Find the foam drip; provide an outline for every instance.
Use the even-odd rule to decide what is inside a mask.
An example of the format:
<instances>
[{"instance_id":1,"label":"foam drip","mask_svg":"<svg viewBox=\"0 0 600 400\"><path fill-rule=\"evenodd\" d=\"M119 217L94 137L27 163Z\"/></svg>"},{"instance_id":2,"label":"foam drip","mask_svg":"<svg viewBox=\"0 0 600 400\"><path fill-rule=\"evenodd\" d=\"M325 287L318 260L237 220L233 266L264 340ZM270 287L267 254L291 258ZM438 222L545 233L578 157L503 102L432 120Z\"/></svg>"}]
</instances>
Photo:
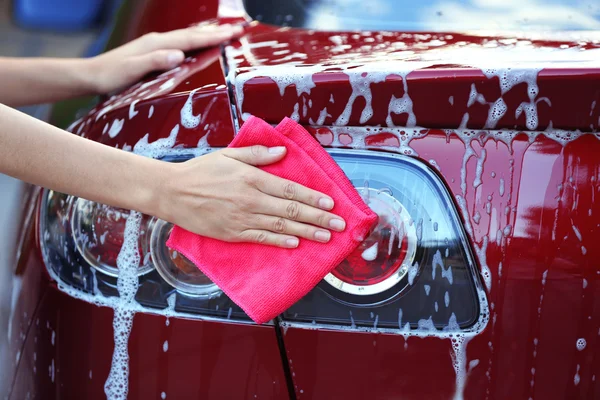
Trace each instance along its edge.
<instances>
[{"instance_id":1,"label":"foam drip","mask_svg":"<svg viewBox=\"0 0 600 400\"><path fill-rule=\"evenodd\" d=\"M115 138L121 131L124 124L124 119L115 119L108 130L108 134L111 138ZM106 130L106 126L105 124L105 128Z\"/></svg>"},{"instance_id":2,"label":"foam drip","mask_svg":"<svg viewBox=\"0 0 600 400\"><path fill-rule=\"evenodd\" d=\"M184 128L188 129L192 129L196 128L199 124L201 119L202 114L194 115L193 112L193 106L192 99L194 95L198 89L195 89L190 92L186 101L180 112L181 124Z\"/></svg>"},{"instance_id":3,"label":"foam drip","mask_svg":"<svg viewBox=\"0 0 600 400\"><path fill-rule=\"evenodd\" d=\"M128 342L132 327L135 312L128 308L127 304L135 302L135 296L139 285L137 272L140 264L140 260L138 240L142 217L139 212L131 212L126 221L123 244L117 259L117 264L119 271L119 275L117 279L117 286L120 300L114 311L113 327L114 333L114 348L110 372L104 386L104 390L108 400L123 400L127 399L128 390L129 364Z\"/></svg>"}]
</instances>

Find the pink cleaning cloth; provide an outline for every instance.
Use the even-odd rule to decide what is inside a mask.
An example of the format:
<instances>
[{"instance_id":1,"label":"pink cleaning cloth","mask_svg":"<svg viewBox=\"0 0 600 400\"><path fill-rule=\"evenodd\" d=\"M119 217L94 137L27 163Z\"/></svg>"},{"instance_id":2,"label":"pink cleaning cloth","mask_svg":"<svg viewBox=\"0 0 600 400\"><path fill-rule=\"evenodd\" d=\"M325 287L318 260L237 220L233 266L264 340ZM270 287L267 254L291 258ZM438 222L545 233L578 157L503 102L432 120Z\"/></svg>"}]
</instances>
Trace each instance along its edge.
<instances>
[{"instance_id":1,"label":"pink cleaning cloth","mask_svg":"<svg viewBox=\"0 0 600 400\"><path fill-rule=\"evenodd\" d=\"M298 183L331 196L335 204L331 212L342 217L346 222L346 229L342 232L331 232L331 239L327 244L301 239L296 249L286 249L251 243L230 243L197 235L175 225L166 246L183 254L217 285L257 323L269 321L288 308L304 296L338 265L361 243L377 220L377 216L364 202L344 173L332 158L304 128L289 118L285 119L275 128L258 118L252 116L245 123L229 147L244 147L254 145L273 146L285 146L287 150L286 156L277 163L261 167L264 171Z\"/></svg>"}]
</instances>

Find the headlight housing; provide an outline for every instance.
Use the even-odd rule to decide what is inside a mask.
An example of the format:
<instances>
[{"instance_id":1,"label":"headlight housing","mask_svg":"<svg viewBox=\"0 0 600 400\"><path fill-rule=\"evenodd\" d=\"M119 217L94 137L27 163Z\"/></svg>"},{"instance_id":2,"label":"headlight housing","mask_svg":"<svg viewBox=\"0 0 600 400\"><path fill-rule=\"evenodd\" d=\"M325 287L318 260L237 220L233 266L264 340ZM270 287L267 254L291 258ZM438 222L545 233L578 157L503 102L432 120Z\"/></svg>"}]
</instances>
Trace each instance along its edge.
<instances>
[{"instance_id":1,"label":"headlight housing","mask_svg":"<svg viewBox=\"0 0 600 400\"><path fill-rule=\"evenodd\" d=\"M394 329L423 326L446 328L452 319L460 329L469 329L488 311L479 305L486 300L468 242L455 206L447 190L436 173L419 161L409 157L369 151L333 150L329 152L357 188L365 201L379 216L379 223L370 236L314 289L304 298L284 312L281 317L284 322L317 323L344 326L371 326ZM45 189L42 200L40 232L41 244L47 267L65 284L90 293L100 292L103 296L118 296L116 281L118 270L116 260L123 242L123 235L129 211L115 208L51 191ZM200 315L249 321L245 313L185 257L166 247L166 241L172 228L172 224L144 215L139 233L140 264L138 268L139 288L135 300L143 306L163 309L168 306L167 298L176 292L176 310ZM169 161L182 161L192 157L180 157Z\"/></svg>"}]
</instances>

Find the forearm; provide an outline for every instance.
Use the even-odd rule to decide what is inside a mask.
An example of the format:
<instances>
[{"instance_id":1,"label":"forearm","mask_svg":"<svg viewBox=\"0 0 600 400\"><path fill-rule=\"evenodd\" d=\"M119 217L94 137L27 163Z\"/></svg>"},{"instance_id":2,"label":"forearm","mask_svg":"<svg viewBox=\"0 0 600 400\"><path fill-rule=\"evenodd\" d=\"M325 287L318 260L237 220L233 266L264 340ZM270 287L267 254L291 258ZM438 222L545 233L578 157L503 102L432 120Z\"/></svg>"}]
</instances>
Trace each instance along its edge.
<instances>
[{"instance_id":1,"label":"forearm","mask_svg":"<svg viewBox=\"0 0 600 400\"><path fill-rule=\"evenodd\" d=\"M46 103L95 93L94 82L91 82L90 65L90 59L62 59L40 58L8 58L0 57L0 83L2 87L0 91L0 103L15 107L25 105Z\"/></svg>"},{"instance_id":2,"label":"forearm","mask_svg":"<svg viewBox=\"0 0 600 400\"><path fill-rule=\"evenodd\" d=\"M101 203L159 216L159 192L168 178L170 164L140 156L97 143L66 132L0 104L0 172L34 184Z\"/></svg>"}]
</instances>

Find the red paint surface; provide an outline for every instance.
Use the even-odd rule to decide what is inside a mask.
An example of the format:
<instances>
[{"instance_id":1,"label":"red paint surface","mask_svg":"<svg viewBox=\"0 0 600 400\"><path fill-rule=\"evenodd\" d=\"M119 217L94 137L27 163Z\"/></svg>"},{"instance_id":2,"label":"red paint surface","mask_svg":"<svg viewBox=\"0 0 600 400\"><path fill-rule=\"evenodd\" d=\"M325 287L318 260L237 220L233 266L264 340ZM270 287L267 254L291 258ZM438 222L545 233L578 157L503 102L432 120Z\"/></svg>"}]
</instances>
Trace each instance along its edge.
<instances>
[{"instance_id":1,"label":"red paint surface","mask_svg":"<svg viewBox=\"0 0 600 400\"><path fill-rule=\"evenodd\" d=\"M518 398L557 399L596 399L600 394L600 386L591 377L600 375L597 338L600 327L600 287L597 240L600 235L600 213L594 203L600 193L600 161L596 155L600 148L600 142L590 134L563 147L552 140L541 138L531 145L521 137L513 142L512 154L506 145L489 140L485 144L487 155L480 186L473 188L477 159L471 158L467 165L467 202L470 221L474 228L473 241L480 246L485 235L492 236L486 254L493 279L488 298L494 305L487 329L468 343L467 350L468 362L479 359L479 364L468 374L465 399L507 399ZM449 399L454 395L454 373L450 359L451 349L449 340L409 338L407 349L403 337L389 335L320 331L289 328L284 338L288 356L291 361L298 398L392 398L401 394L403 399ZM441 132L432 131L425 138L413 141L412 145L424 161L435 160L452 192L460 195L460 172L464 151L464 143L452 134L449 139ZM496 230L510 224L517 229L495 244ZM576 343L579 338L585 338L588 344L582 352L577 350ZM506 179L504 196L499 195L499 178ZM574 379L578 363L580 367L580 384L575 386ZM486 212L487 195L492 195L490 216ZM330 384L342 377L353 385ZM472 146L479 157L482 146L475 140ZM481 219L477 225L471 216L480 211ZM581 243L573 232L573 224L581 233ZM531 368L535 368L535 381L531 388ZM547 270L546 284L542 287L542 273ZM503 214L506 206L512 207L509 216ZM582 254L581 245L586 247L586 255ZM583 279L587 279L587 287L583 289ZM560 183L565 188L559 193Z\"/></svg>"},{"instance_id":2,"label":"red paint surface","mask_svg":"<svg viewBox=\"0 0 600 400\"><path fill-rule=\"evenodd\" d=\"M401 76L394 74L395 68L402 70L408 67L400 61L430 61L432 65L410 72L406 77L417 125L433 128L458 128L466 111L470 116L466 129L484 129L490 105L475 103L467 106L472 84L488 103L494 103L500 96L499 79L495 77L488 78L481 70L455 64L472 61L482 62L494 55L498 66L511 66L510 60L503 62L503 56L517 43L530 43L530 51L534 52L538 49L553 49L556 60L569 61L577 51L600 48L597 43L573 40L530 40L525 36L476 36L453 33L413 33L375 32L368 36L350 32L321 32L279 29L259 25L250 29L245 42L237 47L244 53L236 59L238 73L253 71L259 75L244 84L244 103L238 105L241 110L275 123L285 116L291 116L295 103L308 104L306 114L300 113L300 121L307 124L318 119L320 111L326 106L329 115L323 125L333 125L344 109L352 91L347 75L338 66L345 63L367 66L387 61L388 76L385 81L371 84L374 115L363 124L358 123L365 101L359 97L355 102L348 125L385 125L391 97L401 98L404 93L404 84ZM568 129L597 130L600 107L589 108L593 101L600 102L600 70L596 68L565 69L559 62L546 62L547 67L539 73L537 81L539 88L538 99L547 98L549 103L541 101L537 104L539 119L538 130L546 130L551 120L553 128ZM269 77L270 67L284 64L283 58L295 54L299 55L291 60L303 66L324 65L311 77L315 85L310 94L297 95L294 85L288 86L282 97L275 82ZM517 117L516 111L520 104L529 100L526 83L515 86L502 96L508 109L495 128L526 129L524 113ZM339 51L330 38L341 34L347 37L347 47ZM298 67L289 66L291 74L298 76L311 75L311 71ZM394 125L405 126L407 114L392 115ZM263 43L272 41L288 46L268 46ZM540 57L547 57L547 52L538 50ZM461 58L461 53L470 56L469 60ZM444 41L441 46L433 41ZM285 49L289 53L277 54ZM335 102L328 101L332 95Z\"/></svg>"},{"instance_id":3,"label":"red paint surface","mask_svg":"<svg viewBox=\"0 0 600 400\"><path fill-rule=\"evenodd\" d=\"M460 214L474 228L470 239L476 247L489 237L486 259L492 274L492 289L488 293L492 317L485 331L468 343L466 361L480 360L468 374L465 399L600 399L600 363L598 343L600 324L599 264L600 212L596 204L600 191L600 141L590 133L563 146L541 135L531 144L520 134L509 149L504 143L483 139L470 142L477 158L486 150L481 184L474 188L477 159L471 157L466 164L466 193L460 187L465 143L455 135L433 129L424 137L409 143L424 163L434 160L452 195L465 195L468 214ZM167 328L163 317L137 314L130 342L131 362L130 399L157 398L163 390L169 398L277 398L288 398L274 328L176 319ZM25 399L28 391L44 398L104 398L103 388L112 355L112 311L72 299L48 283L35 238L30 230L20 262L23 285L15 313L11 342L12 360L21 352L11 399ZM448 399L453 397L455 375L451 362L451 348L449 340L409 338L407 342L399 335L288 328L283 338L296 397L316 399ZM224 86L224 63L218 50L195 52L170 89L155 95L163 80L150 87L150 97L135 104L139 114L130 121L128 91L111 100L123 102L96 120L102 104L72 129L76 133L111 146L132 146L148 132L150 141L165 137L180 120L180 111L192 89L213 83ZM477 70L446 65L410 73L407 80L418 124L430 128L456 128L466 110L472 115L467 127L477 132L487 117L487 105L466 106L471 84L490 101L497 99L498 83ZM552 119L554 127L597 132L600 107L589 107L594 100L600 105L600 70L564 70L553 68L539 72L539 95L551 98L552 108L538 103L539 128L544 129ZM233 139L234 131L227 88L206 87L195 94L192 111L206 119L196 129L180 129L176 145L193 148L206 133L210 146L225 146ZM193 1L170 2L154 1L136 10L141 17L132 24L132 38L147 32L177 28L217 17L217 1L203 2L204 11ZM298 97L295 88L289 86L282 97L270 78L257 78L246 84L243 110L275 122L291 114ZM248 43L272 40L289 44L288 50L309 54L306 63L332 60L330 33L287 30L258 25L250 28ZM343 109L351 90L346 76L338 71L315 75L311 106L302 121L315 120L332 93L336 100L324 125L331 124ZM385 83L372 85L374 115L366 124L384 124L390 95L401 96L404 90L401 78L391 75ZM515 118L515 108L526 96L522 84L505 95L509 110L498 126L523 129L524 117ZM384 131L364 139L372 150L399 151L397 136ZM418 54L428 51L429 36L392 33ZM240 69L276 64L271 47L260 47L249 51L263 64L241 63ZM451 33L447 46L463 42L481 46L500 38ZM384 34L374 33L383 57L399 57ZM125 119L121 133L114 139L103 133L104 126L116 119ZM593 50L597 44L533 40L535 46L558 47L561 43ZM333 144L334 134L326 127L311 130L324 146ZM357 100L349 124L357 126L364 100ZM339 135L340 145L351 146L354 142L351 131ZM577 338L584 338L588 344L582 352L576 349ZM50 381L48 368L55 359L55 384ZM52 346L46 321L56 332L56 344ZM393 116L395 124L405 123L406 115ZM169 352L162 353L163 341L169 340ZM505 180L504 195L500 193L500 178ZM573 382L579 364L580 383ZM154 106L153 118L147 118L150 106ZM546 284L542 286L542 274L547 270ZM369 57L367 51L355 57ZM447 99L454 96L454 107Z\"/></svg>"},{"instance_id":4,"label":"red paint surface","mask_svg":"<svg viewBox=\"0 0 600 400\"><path fill-rule=\"evenodd\" d=\"M286 385L274 332L272 326L251 326L172 318L166 327L165 317L137 313L134 319L129 348L130 360L129 399L159 398L164 391L168 398L255 398L283 399L287 397ZM50 287L42 299L23 351L23 359L12 395L16 399L26 399L28 391L33 398L54 399L106 399L103 388L111 365L113 341L112 323L113 315L112 309L78 301ZM55 370L53 383L49 369L53 360ZM168 340L168 350L164 353L162 344ZM52 346L52 331L55 331L55 342Z\"/></svg>"},{"instance_id":5,"label":"red paint surface","mask_svg":"<svg viewBox=\"0 0 600 400\"><path fill-rule=\"evenodd\" d=\"M159 398L162 391L170 398L255 398L285 399L288 395L279 350L273 326L213 322L170 317L168 327L165 317L140 313L135 316L129 344L130 364L129 399ZM46 399L105 399L104 386L111 365L113 345L113 310L75 299L57 289L55 283L50 283L37 246L35 231L31 231L27 241L33 245L22 255L24 283L14 320L12 348L14 360L19 351L18 367L11 395L13 399L37 398ZM163 352L163 343L168 340L168 350ZM54 362L54 381L52 381L52 366Z\"/></svg>"}]
</instances>

